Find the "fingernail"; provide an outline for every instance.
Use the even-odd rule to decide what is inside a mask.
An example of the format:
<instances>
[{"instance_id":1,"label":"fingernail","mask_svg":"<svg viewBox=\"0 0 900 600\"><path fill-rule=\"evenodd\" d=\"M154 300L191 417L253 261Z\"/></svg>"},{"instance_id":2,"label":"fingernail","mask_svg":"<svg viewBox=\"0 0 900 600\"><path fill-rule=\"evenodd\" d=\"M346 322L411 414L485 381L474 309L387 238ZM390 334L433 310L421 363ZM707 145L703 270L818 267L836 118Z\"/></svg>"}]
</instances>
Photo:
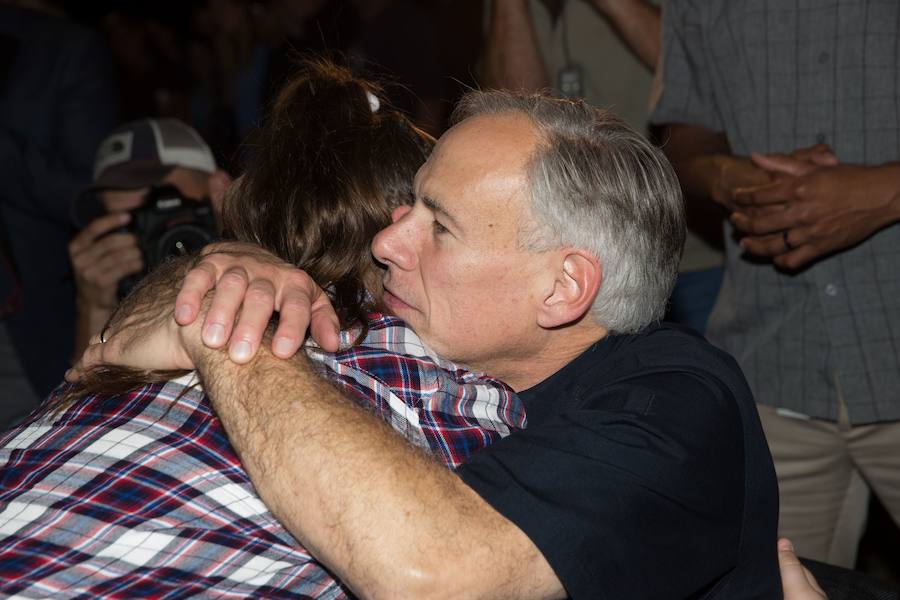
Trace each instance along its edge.
<instances>
[{"instance_id":1,"label":"fingernail","mask_svg":"<svg viewBox=\"0 0 900 600\"><path fill-rule=\"evenodd\" d=\"M279 337L274 341L273 346L273 352L277 355L281 357L285 357L289 356L293 348L293 344L291 339L283 337Z\"/></svg>"},{"instance_id":2,"label":"fingernail","mask_svg":"<svg viewBox=\"0 0 900 600\"><path fill-rule=\"evenodd\" d=\"M180 322L185 322L189 321L192 317L192 313L191 308L187 305L182 305L176 308L176 320Z\"/></svg>"},{"instance_id":3,"label":"fingernail","mask_svg":"<svg viewBox=\"0 0 900 600\"><path fill-rule=\"evenodd\" d=\"M131 214L128 212L124 212L119 214L119 219L120 223L124 224L129 222L131 219Z\"/></svg>"},{"instance_id":4,"label":"fingernail","mask_svg":"<svg viewBox=\"0 0 900 600\"><path fill-rule=\"evenodd\" d=\"M235 361L242 362L249 360L251 353L251 347L248 341L241 341L234 345L231 351L231 356Z\"/></svg>"},{"instance_id":5,"label":"fingernail","mask_svg":"<svg viewBox=\"0 0 900 600\"><path fill-rule=\"evenodd\" d=\"M207 327L206 331L205 340L207 344L216 345L220 345L224 343L225 339L225 332L224 327L220 324L212 324Z\"/></svg>"}]
</instances>

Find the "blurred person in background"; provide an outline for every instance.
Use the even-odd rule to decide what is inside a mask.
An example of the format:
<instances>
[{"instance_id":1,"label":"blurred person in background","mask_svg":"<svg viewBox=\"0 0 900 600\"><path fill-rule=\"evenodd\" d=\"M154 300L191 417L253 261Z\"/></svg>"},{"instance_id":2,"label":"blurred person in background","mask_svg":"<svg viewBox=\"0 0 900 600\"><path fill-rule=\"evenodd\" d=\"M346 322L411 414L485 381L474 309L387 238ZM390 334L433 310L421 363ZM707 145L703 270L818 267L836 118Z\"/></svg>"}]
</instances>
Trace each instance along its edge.
<instances>
[{"instance_id":1,"label":"blurred person in background","mask_svg":"<svg viewBox=\"0 0 900 600\"><path fill-rule=\"evenodd\" d=\"M814 0L797 5L768 0L759 2L668 0L664 16L662 93L652 119L668 128L665 149L688 195L726 211L727 264L724 283L709 322L709 340L737 357L753 390L778 474L780 497L780 534L791 538L800 556L853 568L872 489L896 522L900 524L900 278L897 266L900 243L900 53L900 3L859 0Z\"/></svg>"},{"instance_id":2,"label":"blurred person in background","mask_svg":"<svg viewBox=\"0 0 900 600\"><path fill-rule=\"evenodd\" d=\"M172 185L183 199L211 205L212 213L218 217L222 197L231 178L217 166L209 147L194 129L175 119L143 119L120 126L105 138L97 151L94 166L94 181L73 203L73 217L83 228L69 243L69 252L75 276L76 312L74 357L80 357L92 336L98 335L118 304L124 278L146 272L148 255L154 255L154 246L165 242L160 239L164 231L148 231L150 224L143 220L135 224L133 211L145 205L151 190ZM215 230L186 204L176 215L181 221L194 223L209 234L200 247L213 239ZM163 207L166 218L173 219L173 208Z\"/></svg>"},{"instance_id":3,"label":"blurred person in background","mask_svg":"<svg viewBox=\"0 0 900 600\"><path fill-rule=\"evenodd\" d=\"M659 58L661 25L659 2L642 0L492 0L490 4L484 64L484 83L490 87L531 90L551 88L558 94L584 98L596 106L612 109L639 131L646 132L653 76ZM711 209L707 203L697 203L686 197L688 231L678 277L670 302L667 319L687 325L703 333L721 283L722 269L721 211Z\"/></svg>"},{"instance_id":4,"label":"blurred person in background","mask_svg":"<svg viewBox=\"0 0 900 600\"><path fill-rule=\"evenodd\" d=\"M91 180L91 158L104 135L114 128L119 115L116 85L109 53L100 36L67 20L58 3L34 1L0 3L0 174L3 184L0 193L0 252L3 256L0 282L5 307L0 318L0 427L28 411L57 384L71 357L74 328L74 285L66 249L73 232L69 212L71 201Z\"/></svg>"}]
</instances>

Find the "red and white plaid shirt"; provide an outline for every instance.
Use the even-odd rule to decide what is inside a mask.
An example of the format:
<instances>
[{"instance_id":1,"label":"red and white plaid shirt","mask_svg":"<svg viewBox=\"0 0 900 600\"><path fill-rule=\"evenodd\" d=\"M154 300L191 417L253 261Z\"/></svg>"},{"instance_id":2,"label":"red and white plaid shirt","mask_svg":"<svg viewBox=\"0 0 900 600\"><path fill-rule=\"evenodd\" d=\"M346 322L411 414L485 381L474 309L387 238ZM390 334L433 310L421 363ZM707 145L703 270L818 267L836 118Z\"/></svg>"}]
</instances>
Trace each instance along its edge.
<instances>
[{"instance_id":1,"label":"red and white plaid shirt","mask_svg":"<svg viewBox=\"0 0 900 600\"><path fill-rule=\"evenodd\" d=\"M119 397L88 396L56 414L51 401L0 439L0 594L28 598L102 597L339 598L349 593L315 561L268 511L256 495L204 393L188 377L162 385L152 385ZM308 355L351 396L370 407L410 441L428 449L447 466L456 466L476 451L525 424L524 409L515 394L501 382L460 368L433 355L410 329L395 318L371 314L370 330L362 344L332 355L308 346ZM353 339L353 332L346 332L343 342Z\"/></svg>"}]
</instances>

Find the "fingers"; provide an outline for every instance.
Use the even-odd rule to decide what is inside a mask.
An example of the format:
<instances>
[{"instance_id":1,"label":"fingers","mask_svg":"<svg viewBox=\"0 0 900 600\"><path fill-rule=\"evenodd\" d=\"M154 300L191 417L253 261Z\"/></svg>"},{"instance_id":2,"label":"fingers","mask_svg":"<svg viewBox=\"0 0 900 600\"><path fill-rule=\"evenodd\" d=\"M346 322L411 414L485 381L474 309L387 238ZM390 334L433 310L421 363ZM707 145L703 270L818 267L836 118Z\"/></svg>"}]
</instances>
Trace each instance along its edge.
<instances>
[{"instance_id":1,"label":"fingers","mask_svg":"<svg viewBox=\"0 0 900 600\"><path fill-rule=\"evenodd\" d=\"M125 276L141 272L144 266L142 252L135 246L125 248L114 254L107 254L92 262L81 271L81 278L90 283L102 288L114 286Z\"/></svg>"},{"instance_id":2,"label":"fingers","mask_svg":"<svg viewBox=\"0 0 900 600\"><path fill-rule=\"evenodd\" d=\"M811 600L817 598L826 598L826 595L810 572L802 564L796 554L791 542L787 538L778 539L778 557L784 595L785 599L798 600Z\"/></svg>"},{"instance_id":3,"label":"fingers","mask_svg":"<svg viewBox=\"0 0 900 600\"><path fill-rule=\"evenodd\" d=\"M241 267L231 267L225 271L215 284L216 290L213 300L205 319L202 332L202 340L208 347L217 348L224 346L230 337L235 320L242 305L250 282L246 270ZM258 313L259 308L248 307L251 312Z\"/></svg>"},{"instance_id":4,"label":"fingers","mask_svg":"<svg viewBox=\"0 0 900 600\"><path fill-rule=\"evenodd\" d=\"M824 250L812 238L808 228L794 228L789 230L788 235L789 246L785 242L785 232L781 231L766 235L752 236L747 236L741 239L740 246L744 251L757 256L772 257L775 265L786 270L796 270L804 266L823 254Z\"/></svg>"},{"instance_id":5,"label":"fingers","mask_svg":"<svg viewBox=\"0 0 900 600\"><path fill-rule=\"evenodd\" d=\"M807 265L825 253L817 244L805 244L792 251L778 256L773 259L773 263L780 268L789 271L795 271Z\"/></svg>"},{"instance_id":6,"label":"fingers","mask_svg":"<svg viewBox=\"0 0 900 600\"><path fill-rule=\"evenodd\" d=\"M819 166L835 166L840 163L832 150L827 144L821 143L809 147L798 149L790 154L797 159L809 162Z\"/></svg>"},{"instance_id":7,"label":"fingers","mask_svg":"<svg viewBox=\"0 0 900 600\"><path fill-rule=\"evenodd\" d=\"M279 306L279 325L274 337L272 347L273 354L281 358L289 358L297 352L305 337L308 327L313 338L324 350L333 352L338 350L340 341L339 336L339 321L328 297L323 290L304 273L305 280L300 279L282 296Z\"/></svg>"},{"instance_id":8,"label":"fingers","mask_svg":"<svg viewBox=\"0 0 900 600\"><path fill-rule=\"evenodd\" d=\"M795 199L794 182L791 180L782 178L771 183L759 186L747 187L736 189L733 195L733 201L737 209L766 205L785 204Z\"/></svg>"},{"instance_id":9,"label":"fingers","mask_svg":"<svg viewBox=\"0 0 900 600\"><path fill-rule=\"evenodd\" d=\"M337 352L340 347L340 333L339 322L330 304L327 310L315 311L312 314L310 328L310 333L313 339L325 350L329 352Z\"/></svg>"},{"instance_id":10,"label":"fingers","mask_svg":"<svg viewBox=\"0 0 900 600\"><path fill-rule=\"evenodd\" d=\"M756 165L765 170L776 173L780 173L796 177L804 175L817 167L808 161L799 159L792 156L781 154L761 154L754 152L751 155L751 161Z\"/></svg>"},{"instance_id":11,"label":"fingers","mask_svg":"<svg viewBox=\"0 0 900 600\"><path fill-rule=\"evenodd\" d=\"M94 243L100 237L126 224L130 221L131 217L130 213L124 212L106 215L94 220L74 237L70 243L69 248L72 255L81 252Z\"/></svg>"},{"instance_id":12,"label":"fingers","mask_svg":"<svg viewBox=\"0 0 900 600\"><path fill-rule=\"evenodd\" d=\"M311 323L313 336L324 349L337 350L339 343L339 322L327 296L308 275L271 255L257 246L240 243L218 243L204 248L204 258L187 276L176 301L176 321L184 326L197 318L203 297L215 287L216 291L202 329L202 340L208 347L219 348L228 343L230 357L236 362L243 363L249 361L258 349L272 314L279 311L279 324L272 345L273 354L283 358L293 356L300 347Z\"/></svg>"},{"instance_id":13,"label":"fingers","mask_svg":"<svg viewBox=\"0 0 900 600\"><path fill-rule=\"evenodd\" d=\"M201 303L206 294L215 287L218 276L217 269L211 262L204 260L188 272L176 299L175 318L180 325L187 325L193 322L199 313Z\"/></svg>"},{"instance_id":14,"label":"fingers","mask_svg":"<svg viewBox=\"0 0 900 600\"><path fill-rule=\"evenodd\" d=\"M756 214L752 215L744 212L735 212L729 215L729 219L736 228L745 233L756 236L778 232L798 226L800 224L794 214L790 209L784 209L761 214Z\"/></svg>"},{"instance_id":15,"label":"fingers","mask_svg":"<svg viewBox=\"0 0 900 600\"><path fill-rule=\"evenodd\" d=\"M279 323L272 342L272 351L278 358L289 358L297 352L305 338L307 329L311 319L313 299L307 289L295 287L284 292L279 305Z\"/></svg>"},{"instance_id":16,"label":"fingers","mask_svg":"<svg viewBox=\"0 0 900 600\"><path fill-rule=\"evenodd\" d=\"M255 280L249 284L243 297L239 321L236 326L229 345L229 355L232 361L240 364L248 362L255 354L259 347L261 340L275 307L275 293L274 286L268 280ZM224 275L220 285L225 281Z\"/></svg>"},{"instance_id":17,"label":"fingers","mask_svg":"<svg viewBox=\"0 0 900 600\"><path fill-rule=\"evenodd\" d=\"M123 251L134 249L138 249L137 239L132 233L112 233L86 246L82 245L78 251L71 250L77 244L75 239L70 246L70 254L73 266L76 270L81 271L94 265L98 261L107 256L115 258Z\"/></svg>"},{"instance_id":18,"label":"fingers","mask_svg":"<svg viewBox=\"0 0 900 600\"><path fill-rule=\"evenodd\" d=\"M130 233L107 233L98 239L93 237L96 231L106 231L109 224L100 223L110 217L116 217L120 215L109 215L93 222L89 228L75 237L69 247L70 255L79 301L88 306L111 308L117 303L117 284L123 277L143 271L144 261L135 236Z\"/></svg>"}]
</instances>

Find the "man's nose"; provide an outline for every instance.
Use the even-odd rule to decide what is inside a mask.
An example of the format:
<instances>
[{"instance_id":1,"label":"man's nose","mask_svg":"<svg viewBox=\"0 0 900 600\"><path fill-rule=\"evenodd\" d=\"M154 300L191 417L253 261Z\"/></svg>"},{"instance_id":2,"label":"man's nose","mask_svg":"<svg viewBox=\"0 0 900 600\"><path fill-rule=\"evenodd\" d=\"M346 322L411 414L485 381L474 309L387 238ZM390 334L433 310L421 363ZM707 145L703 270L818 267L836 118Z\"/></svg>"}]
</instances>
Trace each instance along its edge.
<instances>
[{"instance_id":1,"label":"man's nose","mask_svg":"<svg viewBox=\"0 0 900 600\"><path fill-rule=\"evenodd\" d=\"M411 269L415 263L415 254L413 246L414 233L412 219L404 219L412 210L411 206L404 205L394 209L391 216L393 223L378 233L372 241L372 252L376 259L387 266L393 265L404 270Z\"/></svg>"}]
</instances>

